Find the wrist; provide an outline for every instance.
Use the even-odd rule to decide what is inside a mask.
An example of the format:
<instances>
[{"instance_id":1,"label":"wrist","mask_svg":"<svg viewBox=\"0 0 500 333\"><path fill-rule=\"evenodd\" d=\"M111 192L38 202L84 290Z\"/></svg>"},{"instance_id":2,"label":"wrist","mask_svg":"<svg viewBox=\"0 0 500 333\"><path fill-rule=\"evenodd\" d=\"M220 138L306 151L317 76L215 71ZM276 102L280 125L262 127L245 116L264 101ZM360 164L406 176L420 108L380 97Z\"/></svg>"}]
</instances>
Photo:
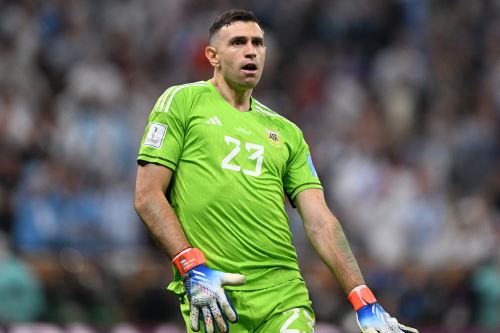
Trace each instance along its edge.
<instances>
[{"instance_id":1,"label":"wrist","mask_svg":"<svg viewBox=\"0 0 500 333\"><path fill-rule=\"evenodd\" d=\"M172 260L172 262L182 275L183 276L191 269L197 266L204 264L206 261L205 257L202 251L196 248L187 248L176 255Z\"/></svg>"},{"instance_id":2,"label":"wrist","mask_svg":"<svg viewBox=\"0 0 500 333\"><path fill-rule=\"evenodd\" d=\"M361 285L354 288L348 295L348 299L354 308L355 311L357 311L366 305L376 303L377 301L374 295L370 289L365 285Z\"/></svg>"}]
</instances>

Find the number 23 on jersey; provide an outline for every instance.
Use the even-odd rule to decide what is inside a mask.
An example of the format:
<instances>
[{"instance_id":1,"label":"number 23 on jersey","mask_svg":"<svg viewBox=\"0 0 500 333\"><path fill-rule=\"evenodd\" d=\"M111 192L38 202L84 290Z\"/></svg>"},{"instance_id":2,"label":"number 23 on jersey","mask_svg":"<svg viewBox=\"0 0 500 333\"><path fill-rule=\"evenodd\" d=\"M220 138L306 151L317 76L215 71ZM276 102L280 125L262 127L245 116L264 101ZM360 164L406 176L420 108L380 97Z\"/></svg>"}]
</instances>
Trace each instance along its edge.
<instances>
[{"instance_id":1,"label":"number 23 on jersey","mask_svg":"<svg viewBox=\"0 0 500 333\"><path fill-rule=\"evenodd\" d=\"M237 172L242 172L246 175L251 176L259 176L262 171L262 167L264 156L264 146L248 142L242 142L235 138L229 136L225 136L224 139L227 145L228 145L232 148L230 152L224 158L221 163L222 168L230 170ZM240 154L246 154L249 160L255 161L255 165L253 169L246 169L235 163L233 159ZM241 152L242 148L240 147L243 145L245 151Z\"/></svg>"}]
</instances>

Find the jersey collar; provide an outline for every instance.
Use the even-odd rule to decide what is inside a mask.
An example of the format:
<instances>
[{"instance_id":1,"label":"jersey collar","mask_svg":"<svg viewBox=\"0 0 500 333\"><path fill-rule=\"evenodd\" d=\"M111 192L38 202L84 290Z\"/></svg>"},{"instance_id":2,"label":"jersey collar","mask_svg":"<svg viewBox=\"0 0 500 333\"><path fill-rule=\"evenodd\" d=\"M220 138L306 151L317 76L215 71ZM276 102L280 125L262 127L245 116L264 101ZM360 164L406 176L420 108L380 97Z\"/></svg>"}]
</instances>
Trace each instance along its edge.
<instances>
[{"instance_id":1,"label":"jersey collar","mask_svg":"<svg viewBox=\"0 0 500 333\"><path fill-rule=\"evenodd\" d=\"M211 81L212 80L207 80L206 82L210 90L214 93L218 95L220 99L221 99L233 109L238 112L242 113L246 113L252 111L254 111L255 107L255 102L253 96L250 97L250 107L248 111L242 112L238 110L228 103L220 93L215 87Z\"/></svg>"}]
</instances>

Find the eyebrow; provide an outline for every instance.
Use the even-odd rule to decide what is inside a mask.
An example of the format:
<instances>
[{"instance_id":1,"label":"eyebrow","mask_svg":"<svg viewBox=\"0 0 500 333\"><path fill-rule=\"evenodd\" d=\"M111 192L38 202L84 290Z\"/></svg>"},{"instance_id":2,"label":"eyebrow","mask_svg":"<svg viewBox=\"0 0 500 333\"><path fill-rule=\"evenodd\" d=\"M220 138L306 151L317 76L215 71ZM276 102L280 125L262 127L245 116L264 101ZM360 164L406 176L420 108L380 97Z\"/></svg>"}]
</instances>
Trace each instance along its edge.
<instances>
[{"instance_id":1,"label":"eyebrow","mask_svg":"<svg viewBox=\"0 0 500 333\"><path fill-rule=\"evenodd\" d=\"M248 38L245 36L234 36L236 37L232 37L229 41L231 43L237 41L246 41ZM252 42L259 42L264 43L264 38L262 37L251 37Z\"/></svg>"}]
</instances>

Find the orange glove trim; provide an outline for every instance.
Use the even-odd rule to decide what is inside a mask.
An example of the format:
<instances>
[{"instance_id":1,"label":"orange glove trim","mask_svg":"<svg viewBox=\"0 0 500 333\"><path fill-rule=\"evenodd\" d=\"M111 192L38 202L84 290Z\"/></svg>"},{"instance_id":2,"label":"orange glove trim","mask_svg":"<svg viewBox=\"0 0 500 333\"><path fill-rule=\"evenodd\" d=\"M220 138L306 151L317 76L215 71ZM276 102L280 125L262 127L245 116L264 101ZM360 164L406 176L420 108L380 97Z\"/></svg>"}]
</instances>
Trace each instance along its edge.
<instances>
[{"instance_id":1,"label":"orange glove trim","mask_svg":"<svg viewBox=\"0 0 500 333\"><path fill-rule=\"evenodd\" d=\"M180 272L183 277L186 272L193 268L206 262L206 259L202 251L196 248L187 248L176 255L172 260L172 262Z\"/></svg>"},{"instance_id":2,"label":"orange glove trim","mask_svg":"<svg viewBox=\"0 0 500 333\"><path fill-rule=\"evenodd\" d=\"M348 295L348 299L353 306L355 311L356 311L368 304L376 303L377 301L374 295L370 289L365 285L360 285L352 290Z\"/></svg>"}]
</instances>

